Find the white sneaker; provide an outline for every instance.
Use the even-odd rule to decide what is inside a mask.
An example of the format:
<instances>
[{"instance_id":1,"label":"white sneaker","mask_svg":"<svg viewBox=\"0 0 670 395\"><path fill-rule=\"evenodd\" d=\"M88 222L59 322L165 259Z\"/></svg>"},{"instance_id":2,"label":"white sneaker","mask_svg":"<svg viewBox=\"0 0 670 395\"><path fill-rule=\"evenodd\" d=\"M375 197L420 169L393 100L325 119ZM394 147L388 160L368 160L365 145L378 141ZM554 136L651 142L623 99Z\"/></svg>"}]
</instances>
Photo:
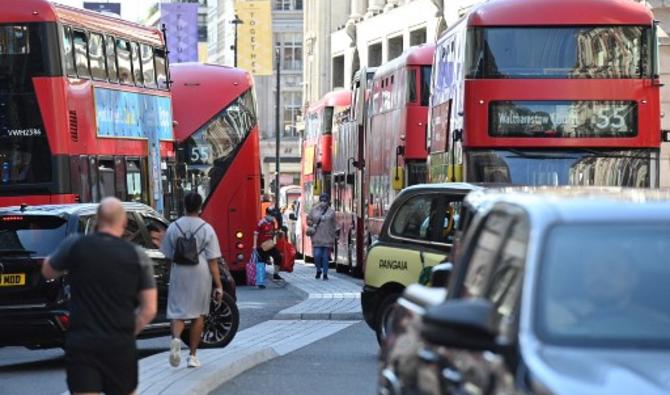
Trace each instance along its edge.
<instances>
[{"instance_id":1,"label":"white sneaker","mask_svg":"<svg viewBox=\"0 0 670 395\"><path fill-rule=\"evenodd\" d=\"M198 356L193 355L189 355L189 356L187 359L187 367L190 368L196 368L201 367L201 363L197 357Z\"/></svg>"},{"instance_id":2,"label":"white sneaker","mask_svg":"<svg viewBox=\"0 0 670 395\"><path fill-rule=\"evenodd\" d=\"M172 367L179 367L181 360L181 348L182 344L181 340L177 338L173 338L170 343L170 347L169 362Z\"/></svg>"}]
</instances>

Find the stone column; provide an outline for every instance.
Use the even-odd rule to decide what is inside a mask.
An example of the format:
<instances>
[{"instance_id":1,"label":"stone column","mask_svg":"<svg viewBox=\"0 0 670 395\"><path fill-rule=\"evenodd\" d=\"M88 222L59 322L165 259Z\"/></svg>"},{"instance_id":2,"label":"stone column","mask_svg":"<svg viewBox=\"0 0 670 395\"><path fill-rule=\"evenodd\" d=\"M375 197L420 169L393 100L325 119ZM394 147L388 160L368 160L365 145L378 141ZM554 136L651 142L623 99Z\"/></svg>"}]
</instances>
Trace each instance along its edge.
<instances>
[{"instance_id":1,"label":"stone column","mask_svg":"<svg viewBox=\"0 0 670 395\"><path fill-rule=\"evenodd\" d=\"M355 23L363 18L367 10L367 0L351 0L350 5L351 12L348 20Z\"/></svg>"},{"instance_id":2,"label":"stone column","mask_svg":"<svg viewBox=\"0 0 670 395\"><path fill-rule=\"evenodd\" d=\"M367 18L371 17L383 11L386 1L384 0L369 0L368 3L368 11L366 15L366 19Z\"/></svg>"}]
</instances>

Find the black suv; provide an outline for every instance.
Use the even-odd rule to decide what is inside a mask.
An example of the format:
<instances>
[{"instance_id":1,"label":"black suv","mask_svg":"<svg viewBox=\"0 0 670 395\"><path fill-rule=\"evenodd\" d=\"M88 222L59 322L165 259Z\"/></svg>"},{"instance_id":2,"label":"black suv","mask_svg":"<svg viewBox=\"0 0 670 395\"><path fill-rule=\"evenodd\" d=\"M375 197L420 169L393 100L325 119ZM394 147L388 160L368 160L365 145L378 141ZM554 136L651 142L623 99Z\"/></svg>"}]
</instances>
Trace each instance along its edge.
<instances>
[{"instance_id":1,"label":"black suv","mask_svg":"<svg viewBox=\"0 0 670 395\"><path fill-rule=\"evenodd\" d=\"M41 263L69 235L77 233L86 234L93 231L96 218L97 204L70 204L63 205L23 206L0 209L0 346L24 346L30 348L62 347L69 322L68 303L70 291L67 276L56 280L45 280L41 275ZM158 249L159 240L156 236L164 233L169 222L149 206L135 203L123 203L128 217L128 224L124 238L144 247L154 263L154 273L158 290L158 312L156 318L139 336L144 338L169 335L170 326L166 316L167 298L171 264ZM220 266L225 292L221 305L213 303L207 318L202 347L222 347L228 344L236 334L239 323L239 314L235 299L235 285L225 264L222 260ZM183 331L186 338L189 331Z\"/></svg>"}]
</instances>

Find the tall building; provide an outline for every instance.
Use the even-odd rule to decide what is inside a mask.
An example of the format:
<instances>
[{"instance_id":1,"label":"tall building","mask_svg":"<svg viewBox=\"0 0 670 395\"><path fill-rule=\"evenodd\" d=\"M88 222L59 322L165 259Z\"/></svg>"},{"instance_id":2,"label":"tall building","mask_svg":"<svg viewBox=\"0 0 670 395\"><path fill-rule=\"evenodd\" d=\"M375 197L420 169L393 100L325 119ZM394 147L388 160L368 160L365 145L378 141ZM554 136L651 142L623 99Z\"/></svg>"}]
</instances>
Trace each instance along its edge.
<instances>
[{"instance_id":1,"label":"tall building","mask_svg":"<svg viewBox=\"0 0 670 395\"><path fill-rule=\"evenodd\" d=\"M197 27L197 42L196 59L189 59L189 60L205 62L207 59L207 40L208 36L207 13L208 10L207 5L208 0L158 0L151 7L148 15L143 24L151 26L160 27L165 21L169 31L171 22L174 23L167 14L173 10L169 5L174 4L198 4L196 19ZM190 46L191 42L183 42ZM174 48L168 48L170 51Z\"/></svg>"},{"instance_id":2,"label":"tall building","mask_svg":"<svg viewBox=\"0 0 670 395\"><path fill-rule=\"evenodd\" d=\"M339 1L305 0L304 7L304 48L305 55L303 75L304 81L303 102L309 104L317 101L331 90L331 33L344 27L350 15L350 1Z\"/></svg>"},{"instance_id":3,"label":"tall building","mask_svg":"<svg viewBox=\"0 0 670 395\"><path fill-rule=\"evenodd\" d=\"M281 165L280 185L299 184L300 164L300 155L299 134L296 127L302 112L303 98L303 0L270 0L272 7L272 31L274 48L279 50L281 65L280 98L280 120L279 131L282 140L280 153ZM258 105L259 123L261 135L261 159L266 191L270 191L270 185L274 179L275 162L275 114L276 72L273 61L273 76L254 76ZM232 66L234 62L235 24L235 0L209 0L208 9L208 62ZM244 25L244 20L238 21Z\"/></svg>"},{"instance_id":4,"label":"tall building","mask_svg":"<svg viewBox=\"0 0 670 395\"><path fill-rule=\"evenodd\" d=\"M398 56L407 48L428 42L434 42L447 26L457 20L471 6L483 0L359 0L337 1L307 0L305 11L305 37L306 61L304 73L305 82L304 93L306 105L315 102L327 92L339 88L349 88L353 76L362 66L373 67L378 66Z\"/></svg>"}]
</instances>

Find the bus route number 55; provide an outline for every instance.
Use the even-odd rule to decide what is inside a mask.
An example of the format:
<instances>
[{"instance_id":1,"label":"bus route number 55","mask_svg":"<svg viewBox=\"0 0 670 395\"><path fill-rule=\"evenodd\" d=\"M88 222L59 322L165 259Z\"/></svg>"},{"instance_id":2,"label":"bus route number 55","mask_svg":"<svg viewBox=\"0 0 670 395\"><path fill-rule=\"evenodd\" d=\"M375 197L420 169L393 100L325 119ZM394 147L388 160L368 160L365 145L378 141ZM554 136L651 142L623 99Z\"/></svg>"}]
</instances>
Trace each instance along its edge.
<instances>
[{"instance_id":1,"label":"bus route number 55","mask_svg":"<svg viewBox=\"0 0 670 395\"><path fill-rule=\"evenodd\" d=\"M196 146L191 149L190 159L192 163L208 163L210 159L209 147L205 146Z\"/></svg>"}]
</instances>

